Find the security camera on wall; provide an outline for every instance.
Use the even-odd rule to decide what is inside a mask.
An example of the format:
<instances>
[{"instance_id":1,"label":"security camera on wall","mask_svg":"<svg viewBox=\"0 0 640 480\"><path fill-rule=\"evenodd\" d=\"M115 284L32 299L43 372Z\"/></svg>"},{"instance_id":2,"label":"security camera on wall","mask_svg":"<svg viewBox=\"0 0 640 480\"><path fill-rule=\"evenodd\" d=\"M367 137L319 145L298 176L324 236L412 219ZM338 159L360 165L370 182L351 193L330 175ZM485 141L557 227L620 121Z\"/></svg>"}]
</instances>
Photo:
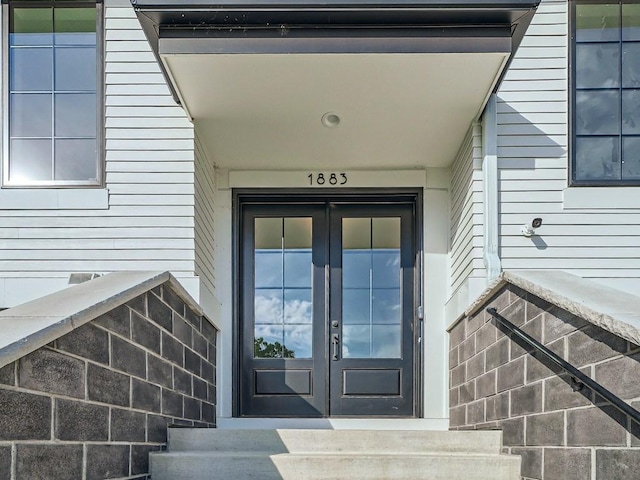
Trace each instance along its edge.
<instances>
[{"instance_id":1,"label":"security camera on wall","mask_svg":"<svg viewBox=\"0 0 640 480\"><path fill-rule=\"evenodd\" d=\"M543 222L542 218L534 218L526 224L522 226L521 231L522 235L527 236L525 237L530 237L535 234L536 229L540 227Z\"/></svg>"}]
</instances>

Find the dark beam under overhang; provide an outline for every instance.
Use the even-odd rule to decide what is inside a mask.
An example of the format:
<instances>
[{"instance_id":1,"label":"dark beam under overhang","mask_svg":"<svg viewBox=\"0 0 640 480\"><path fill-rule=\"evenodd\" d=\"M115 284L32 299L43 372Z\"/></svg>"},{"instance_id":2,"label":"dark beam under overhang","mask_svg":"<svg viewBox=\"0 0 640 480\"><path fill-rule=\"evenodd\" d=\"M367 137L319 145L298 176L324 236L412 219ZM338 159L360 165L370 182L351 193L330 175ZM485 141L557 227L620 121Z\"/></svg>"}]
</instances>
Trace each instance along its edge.
<instances>
[{"instance_id":1,"label":"dark beam under overhang","mask_svg":"<svg viewBox=\"0 0 640 480\"><path fill-rule=\"evenodd\" d=\"M446 3L412 0L395 3L372 0L353 1L286 0L278 2L242 0L221 0L214 4L207 0L131 0L147 37L158 59L163 55L205 53L306 53L408 53L515 52L539 4L539 0L495 0L489 1L451 0Z\"/></svg>"}]
</instances>

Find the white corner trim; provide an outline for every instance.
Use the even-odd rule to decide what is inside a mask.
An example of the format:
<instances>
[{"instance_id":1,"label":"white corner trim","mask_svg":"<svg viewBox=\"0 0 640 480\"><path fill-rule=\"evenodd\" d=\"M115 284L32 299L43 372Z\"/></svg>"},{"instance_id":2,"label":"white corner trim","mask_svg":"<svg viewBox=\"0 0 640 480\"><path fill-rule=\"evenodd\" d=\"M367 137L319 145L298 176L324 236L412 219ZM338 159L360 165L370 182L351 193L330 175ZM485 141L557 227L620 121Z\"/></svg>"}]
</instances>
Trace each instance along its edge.
<instances>
[{"instance_id":1,"label":"white corner trim","mask_svg":"<svg viewBox=\"0 0 640 480\"><path fill-rule=\"evenodd\" d=\"M501 271L501 261L498 254L499 232L498 195L497 135L497 118L496 97L494 93L488 100L483 116L482 121L483 162L482 166L483 182L484 217L484 252L483 256L487 274L487 284L493 282L499 275Z\"/></svg>"},{"instance_id":2,"label":"white corner trim","mask_svg":"<svg viewBox=\"0 0 640 480\"><path fill-rule=\"evenodd\" d=\"M3 210L100 210L109 208L109 190L105 188L72 188L68 189L36 188L23 189L19 188L2 188L0 192L0 205Z\"/></svg>"},{"instance_id":3,"label":"white corner trim","mask_svg":"<svg viewBox=\"0 0 640 480\"><path fill-rule=\"evenodd\" d=\"M228 188L332 188L338 190L344 188L357 188L368 187L372 188L387 187L416 187L425 188L427 184L427 173L426 169L404 170L344 170L337 169L309 170L286 170L280 171L274 170L262 171L258 170L244 171L237 170L228 172ZM332 174L335 175L335 184L329 184ZM322 173L322 184L317 180Z\"/></svg>"},{"instance_id":4,"label":"white corner trim","mask_svg":"<svg viewBox=\"0 0 640 480\"><path fill-rule=\"evenodd\" d=\"M563 190L563 207L565 210L576 209L636 209L640 210L640 187L610 187L570 187Z\"/></svg>"}]
</instances>

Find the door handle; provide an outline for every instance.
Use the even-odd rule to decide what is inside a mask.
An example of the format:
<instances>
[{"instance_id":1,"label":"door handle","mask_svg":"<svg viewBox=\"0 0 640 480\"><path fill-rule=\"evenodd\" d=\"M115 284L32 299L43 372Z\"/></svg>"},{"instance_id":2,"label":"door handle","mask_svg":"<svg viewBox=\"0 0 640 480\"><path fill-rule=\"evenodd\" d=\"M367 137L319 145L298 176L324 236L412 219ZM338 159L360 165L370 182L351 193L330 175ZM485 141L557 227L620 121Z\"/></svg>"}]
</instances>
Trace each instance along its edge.
<instances>
[{"instance_id":1,"label":"door handle","mask_svg":"<svg viewBox=\"0 0 640 480\"><path fill-rule=\"evenodd\" d=\"M337 334L332 334L333 357L333 360L336 361L339 359L338 353L339 343L339 335Z\"/></svg>"}]
</instances>

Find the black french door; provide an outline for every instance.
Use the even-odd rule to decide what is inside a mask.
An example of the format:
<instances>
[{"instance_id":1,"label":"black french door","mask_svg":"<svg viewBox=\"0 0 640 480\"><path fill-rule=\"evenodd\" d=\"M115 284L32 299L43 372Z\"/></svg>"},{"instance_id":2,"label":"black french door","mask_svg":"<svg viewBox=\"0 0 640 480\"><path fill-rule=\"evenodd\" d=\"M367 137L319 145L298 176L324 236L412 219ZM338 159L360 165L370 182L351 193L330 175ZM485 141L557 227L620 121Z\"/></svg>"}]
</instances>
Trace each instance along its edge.
<instances>
[{"instance_id":1,"label":"black french door","mask_svg":"<svg viewBox=\"0 0 640 480\"><path fill-rule=\"evenodd\" d=\"M415 202L358 203L318 201L313 203L290 205L282 203L246 203L240 207L240 225L239 392L239 414L245 416L312 417L343 416L416 416L415 376L417 334L415 330L416 219Z\"/></svg>"}]
</instances>

